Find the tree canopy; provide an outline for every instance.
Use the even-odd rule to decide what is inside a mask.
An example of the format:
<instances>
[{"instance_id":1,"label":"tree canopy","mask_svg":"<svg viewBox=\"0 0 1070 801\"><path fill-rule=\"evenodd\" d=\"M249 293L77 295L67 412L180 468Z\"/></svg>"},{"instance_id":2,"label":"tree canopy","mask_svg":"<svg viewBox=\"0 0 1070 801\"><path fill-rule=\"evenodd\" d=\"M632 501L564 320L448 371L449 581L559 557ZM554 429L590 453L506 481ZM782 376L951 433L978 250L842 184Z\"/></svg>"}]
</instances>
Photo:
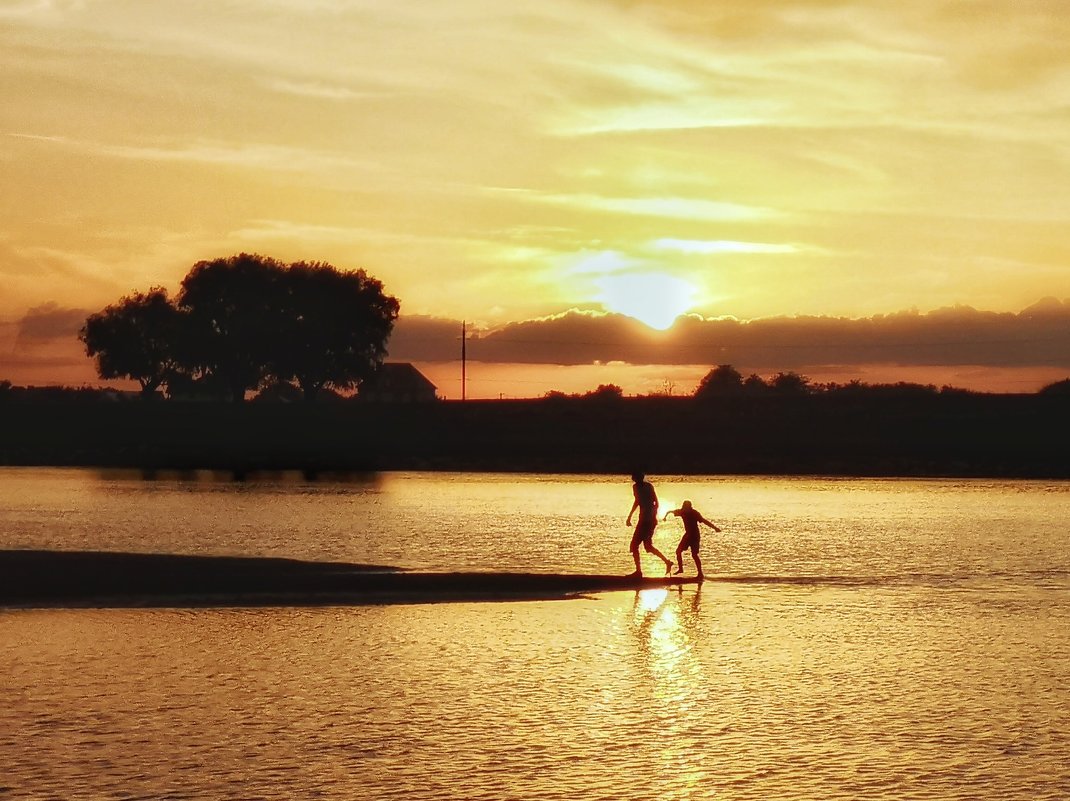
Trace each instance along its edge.
<instances>
[{"instance_id":1,"label":"tree canopy","mask_svg":"<svg viewBox=\"0 0 1070 801\"><path fill-rule=\"evenodd\" d=\"M694 394L696 398L703 399L714 397L739 394L743 388L743 377L732 365L722 364L712 369L702 378L697 387Z\"/></svg>"},{"instance_id":2,"label":"tree canopy","mask_svg":"<svg viewBox=\"0 0 1070 801\"><path fill-rule=\"evenodd\" d=\"M772 390L780 394L791 395L800 395L807 394L811 389L808 378L792 371L779 372L771 378L769 385Z\"/></svg>"},{"instance_id":3,"label":"tree canopy","mask_svg":"<svg viewBox=\"0 0 1070 801\"><path fill-rule=\"evenodd\" d=\"M188 319L181 355L183 365L191 374L208 378L226 389L234 401L243 399L247 390L257 388L268 378L271 361L280 344L284 274L287 265L269 257L244 253L234 256L196 263L183 280L177 303Z\"/></svg>"},{"instance_id":4,"label":"tree canopy","mask_svg":"<svg viewBox=\"0 0 1070 801\"><path fill-rule=\"evenodd\" d=\"M268 371L281 381L295 380L304 392L306 399L313 399L326 385L338 389L351 389L374 372L382 363L386 343L399 310L399 303L395 298L385 295L381 283L361 270L340 272L328 264L299 262L292 265L285 276L278 341Z\"/></svg>"},{"instance_id":5,"label":"tree canopy","mask_svg":"<svg viewBox=\"0 0 1070 801\"><path fill-rule=\"evenodd\" d=\"M1039 394L1050 395L1070 395L1070 378L1047 384L1039 390Z\"/></svg>"},{"instance_id":6,"label":"tree canopy","mask_svg":"<svg viewBox=\"0 0 1070 801\"><path fill-rule=\"evenodd\" d=\"M184 278L174 304L162 288L130 296L88 318L81 335L90 356L97 356L98 373L104 378L130 377L139 381L149 394L164 384L184 392L196 387L211 388L241 402L247 391L275 382L296 382L310 401L325 388L352 389L381 365L399 307L398 299L384 293L382 284L362 270L342 271L324 262L299 262L288 265L271 257L245 253L196 263Z\"/></svg>"},{"instance_id":7,"label":"tree canopy","mask_svg":"<svg viewBox=\"0 0 1070 801\"><path fill-rule=\"evenodd\" d=\"M150 396L166 382L177 367L176 347L179 336L179 314L163 288L155 287L147 293L136 293L126 296L99 312L89 316L79 333L79 339L85 344L87 355L95 358L98 374L103 378L130 378L139 382L143 395Z\"/></svg>"}]
</instances>

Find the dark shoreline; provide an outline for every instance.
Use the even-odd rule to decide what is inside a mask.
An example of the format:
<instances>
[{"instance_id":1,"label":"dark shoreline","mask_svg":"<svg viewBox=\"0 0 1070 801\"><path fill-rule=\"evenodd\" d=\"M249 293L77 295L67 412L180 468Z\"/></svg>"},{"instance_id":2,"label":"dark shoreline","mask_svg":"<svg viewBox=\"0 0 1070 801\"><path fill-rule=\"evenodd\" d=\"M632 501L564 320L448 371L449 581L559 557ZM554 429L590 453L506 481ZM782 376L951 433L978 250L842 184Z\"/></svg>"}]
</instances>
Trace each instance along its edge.
<instances>
[{"instance_id":1,"label":"dark shoreline","mask_svg":"<svg viewBox=\"0 0 1070 801\"><path fill-rule=\"evenodd\" d=\"M151 608L309 606L521 600L555 600L608 591L636 590L696 583L694 576L633 578L627 576L473 572L419 573L385 566L312 562L275 558L26 550L0 550L0 608Z\"/></svg>"},{"instance_id":2,"label":"dark shoreline","mask_svg":"<svg viewBox=\"0 0 1070 801\"><path fill-rule=\"evenodd\" d=\"M239 477L256 471L367 472L406 470L627 474L638 468L652 474L697 474L1025 478L1070 479L1070 395L994 395L942 392L913 397L832 395L731 397L702 401L692 398L652 397L597 400L569 398L526 401L450 401L416 404L327 403L301 404L230 404L163 401L16 403L0 404L0 465L125 467L143 470L222 470Z\"/></svg>"}]
</instances>

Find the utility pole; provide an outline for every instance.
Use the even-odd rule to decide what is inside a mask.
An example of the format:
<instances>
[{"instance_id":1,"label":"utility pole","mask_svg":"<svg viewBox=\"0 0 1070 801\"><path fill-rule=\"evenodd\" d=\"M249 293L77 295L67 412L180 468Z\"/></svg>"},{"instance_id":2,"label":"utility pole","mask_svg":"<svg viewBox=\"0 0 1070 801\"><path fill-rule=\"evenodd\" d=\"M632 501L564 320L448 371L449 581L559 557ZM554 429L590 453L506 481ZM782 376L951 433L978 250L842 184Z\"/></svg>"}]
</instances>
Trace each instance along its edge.
<instances>
[{"instance_id":1,"label":"utility pole","mask_svg":"<svg viewBox=\"0 0 1070 801\"><path fill-rule=\"evenodd\" d=\"M466 401L466 321L462 321L461 355L461 362L462 370L461 383L462 401Z\"/></svg>"}]
</instances>

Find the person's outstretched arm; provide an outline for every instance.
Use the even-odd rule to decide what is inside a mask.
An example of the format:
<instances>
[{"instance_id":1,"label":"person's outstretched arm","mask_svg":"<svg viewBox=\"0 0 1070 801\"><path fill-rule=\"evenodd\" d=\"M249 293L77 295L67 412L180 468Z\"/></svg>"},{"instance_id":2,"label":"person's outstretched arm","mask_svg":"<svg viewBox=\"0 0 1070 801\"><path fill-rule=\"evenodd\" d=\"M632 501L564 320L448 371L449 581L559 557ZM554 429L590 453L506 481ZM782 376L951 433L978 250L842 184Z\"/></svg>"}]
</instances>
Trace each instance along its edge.
<instances>
[{"instance_id":1,"label":"person's outstretched arm","mask_svg":"<svg viewBox=\"0 0 1070 801\"><path fill-rule=\"evenodd\" d=\"M712 529L716 532L721 532L721 529L711 522L702 516L700 516L699 521L703 523Z\"/></svg>"}]
</instances>

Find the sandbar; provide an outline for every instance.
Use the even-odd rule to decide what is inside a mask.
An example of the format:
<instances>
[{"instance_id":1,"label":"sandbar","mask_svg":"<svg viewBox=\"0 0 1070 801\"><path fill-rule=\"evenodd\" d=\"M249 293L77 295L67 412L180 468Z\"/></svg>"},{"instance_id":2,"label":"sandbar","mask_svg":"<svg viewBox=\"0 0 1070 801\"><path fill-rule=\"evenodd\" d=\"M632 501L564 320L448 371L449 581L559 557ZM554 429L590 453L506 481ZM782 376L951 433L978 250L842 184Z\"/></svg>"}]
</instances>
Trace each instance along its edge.
<instances>
[{"instance_id":1,"label":"sandbar","mask_svg":"<svg viewBox=\"0 0 1070 801\"><path fill-rule=\"evenodd\" d=\"M384 565L305 561L270 557L152 554L87 551L0 550L0 607L17 608L241 607L258 606L308 606L510 600L549 600L576 597L599 592L650 589L698 582L694 576L639 577L591 574L500 572L420 572Z\"/></svg>"}]
</instances>

